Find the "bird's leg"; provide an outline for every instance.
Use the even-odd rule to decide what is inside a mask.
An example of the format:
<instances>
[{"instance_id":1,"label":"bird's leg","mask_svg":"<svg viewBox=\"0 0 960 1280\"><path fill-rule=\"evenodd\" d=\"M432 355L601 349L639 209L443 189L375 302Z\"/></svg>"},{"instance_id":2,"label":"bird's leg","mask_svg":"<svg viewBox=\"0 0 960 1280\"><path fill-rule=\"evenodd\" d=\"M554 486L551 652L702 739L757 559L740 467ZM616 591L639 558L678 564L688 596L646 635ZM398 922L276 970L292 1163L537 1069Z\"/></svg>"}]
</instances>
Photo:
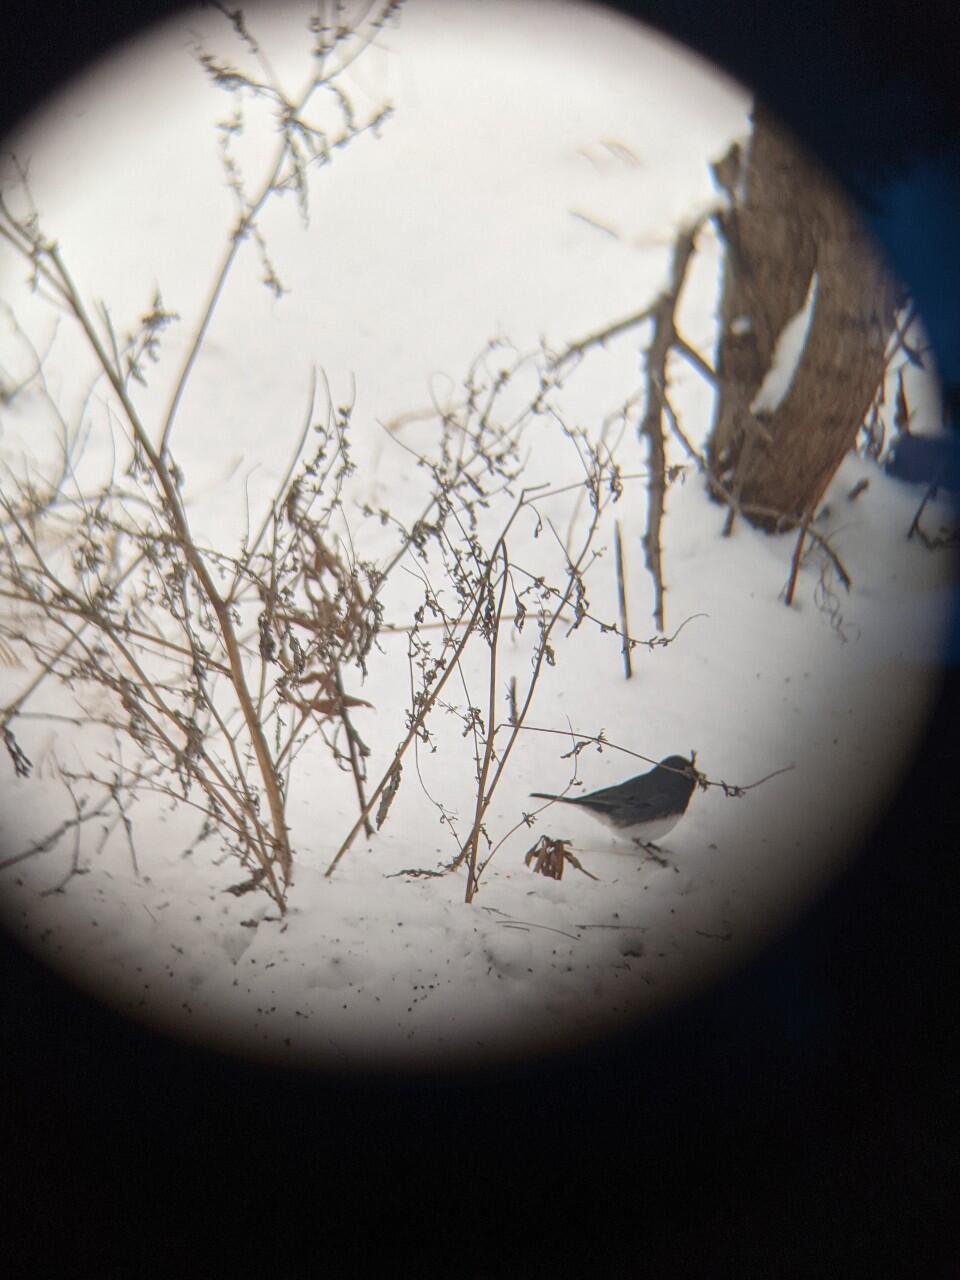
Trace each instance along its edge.
<instances>
[{"instance_id":1,"label":"bird's leg","mask_svg":"<svg viewBox=\"0 0 960 1280\"><path fill-rule=\"evenodd\" d=\"M649 860L653 860L660 865L666 867L671 865L668 858L665 857L661 848L652 841L644 841L636 837L634 842L637 846L645 851Z\"/></svg>"}]
</instances>

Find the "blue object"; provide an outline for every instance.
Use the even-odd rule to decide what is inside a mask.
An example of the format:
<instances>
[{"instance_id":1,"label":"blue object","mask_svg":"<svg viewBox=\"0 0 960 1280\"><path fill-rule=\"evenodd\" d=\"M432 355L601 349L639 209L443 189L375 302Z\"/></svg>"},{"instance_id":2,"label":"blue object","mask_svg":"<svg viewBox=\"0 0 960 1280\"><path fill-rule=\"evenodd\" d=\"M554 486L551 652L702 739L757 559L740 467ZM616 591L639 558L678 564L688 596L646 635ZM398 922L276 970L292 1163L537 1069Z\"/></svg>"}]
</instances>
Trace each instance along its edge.
<instances>
[{"instance_id":1,"label":"blue object","mask_svg":"<svg viewBox=\"0 0 960 1280\"><path fill-rule=\"evenodd\" d=\"M884 464L885 471L896 478L913 484L934 485L947 491L960 492L960 441L951 436L929 437L901 435L896 441Z\"/></svg>"}]
</instances>

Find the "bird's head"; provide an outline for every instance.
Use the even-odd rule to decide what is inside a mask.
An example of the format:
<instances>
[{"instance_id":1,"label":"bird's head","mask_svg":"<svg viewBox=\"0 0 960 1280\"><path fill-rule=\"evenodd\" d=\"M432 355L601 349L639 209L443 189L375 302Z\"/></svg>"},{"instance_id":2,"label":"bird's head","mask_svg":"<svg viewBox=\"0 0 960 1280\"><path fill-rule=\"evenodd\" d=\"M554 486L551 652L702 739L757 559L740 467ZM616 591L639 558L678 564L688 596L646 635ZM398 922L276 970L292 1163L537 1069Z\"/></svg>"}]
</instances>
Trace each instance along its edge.
<instances>
[{"instance_id":1,"label":"bird's head","mask_svg":"<svg viewBox=\"0 0 960 1280\"><path fill-rule=\"evenodd\" d=\"M693 761L689 758L682 757L677 755L672 755L663 759L660 763L660 767L666 770L684 772L693 767Z\"/></svg>"}]
</instances>

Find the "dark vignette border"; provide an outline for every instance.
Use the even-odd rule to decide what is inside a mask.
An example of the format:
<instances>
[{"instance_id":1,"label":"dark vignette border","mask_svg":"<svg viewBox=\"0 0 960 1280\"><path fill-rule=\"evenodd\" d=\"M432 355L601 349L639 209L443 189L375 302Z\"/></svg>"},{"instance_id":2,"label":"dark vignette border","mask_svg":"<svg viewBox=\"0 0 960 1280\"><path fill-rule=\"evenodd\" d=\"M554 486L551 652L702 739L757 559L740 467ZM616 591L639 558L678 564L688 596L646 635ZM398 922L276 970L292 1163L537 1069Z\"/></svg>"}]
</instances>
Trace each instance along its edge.
<instances>
[{"instance_id":1,"label":"dark vignette border","mask_svg":"<svg viewBox=\"0 0 960 1280\"><path fill-rule=\"evenodd\" d=\"M960 1138L952 985L957 969L958 903L956 793L958 650L955 642L938 711L914 767L860 859L796 930L735 980L621 1040L547 1063L453 1079L349 1079L270 1072L164 1042L88 1003L0 936L0 1212L6 1275L154 1273L187 1275L257 1269L268 1275L365 1274L376 1266L468 1276L960 1276L956 1207ZM756 88L845 181L918 299L938 353L955 425L960 415L960 136L952 5L810 0L803 5L647 0L624 7L695 47ZM6 0L0 49L0 132L101 50L179 6L157 0Z\"/></svg>"}]
</instances>

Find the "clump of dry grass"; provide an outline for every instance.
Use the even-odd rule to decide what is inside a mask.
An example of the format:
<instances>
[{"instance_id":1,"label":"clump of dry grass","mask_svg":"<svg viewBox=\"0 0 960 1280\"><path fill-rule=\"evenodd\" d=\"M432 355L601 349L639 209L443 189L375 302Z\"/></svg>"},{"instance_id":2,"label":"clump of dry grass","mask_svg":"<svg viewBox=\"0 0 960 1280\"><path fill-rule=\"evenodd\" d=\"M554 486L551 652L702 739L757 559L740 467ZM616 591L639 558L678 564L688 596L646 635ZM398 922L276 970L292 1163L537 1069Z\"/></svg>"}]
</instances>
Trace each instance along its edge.
<instances>
[{"instance_id":1,"label":"clump of dry grass","mask_svg":"<svg viewBox=\"0 0 960 1280\"><path fill-rule=\"evenodd\" d=\"M611 636L611 670L641 644L653 649L676 638L664 635L661 536L665 492L683 470L666 464L665 436L671 429L690 451L666 391L669 352L695 357L676 329L674 313L702 219L679 234L667 289L650 307L557 353L545 347L522 356L497 339L468 368L456 403L427 414L408 414L385 427L391 446L407 452L421 481L413 517L367 506L349 515L354 403L335 404L325 379L314 377L285 476L238 548L203 546L191 524L188 487L173 445L178 413L239 252L247 243L259 257L264 284L278 297L284 292L259 223L266 203L293 191L302 217L309 216L309 174L389 117L386 106L359 120L340 77L401 7L395 1L369 7L355 25L312 23L315 75L299 96L283 91L240 13L223 11L263 77L245 73L200 49L204 72L239 105L220 126L221 160L239 212L163 413L154 421L141 416L136 390L162 355L163 333L178 320L157 291L131 335L118 336L106 306L87 307L56 242L41 226L23 170L0 198L0 236L28 267L31 279L81 332L110 391L111 465L95 483L79 478L91 431L62 417L36 351L33 374L6 396L30 398L59 429L59 465L51 475L6 463L0 488L0 652L30 668L25 684L0 712L4 741L16 773L27 777L32 766L13 729L43 690L55 689L69 710L35 712L107 734L112 745L79 769L59 766L73 814L6 866L73 837L72 874L80 868L80 828L97 816L106 835L122 829L137 867L131 811L138 798L155 794L197 810L201 839L215 834L245 871L231 892L265 891L283 913L294 863L286 812L292 772L309 743L318 739L353 780L359 814L328 863L331 876L361 832L370 835L387 821L411 758L418 775L452 716L473 763L474 797L462 823L452 804L424 789L455 844L445 871L463 870L470 902L492 857L528 814L498 838L489 831L490 805L525 731L545 672L558 663L561 644L587 625ZM599 617L589 603L590 578L613 507L635 482L648 489L648 528L642 545L654 583L657 635L645 641L627 634L627 592L621 575L620 622ZM564 410L564 389L589 354L637 325L651 330L637 392L591 426L580 425ZM405 635L409 697L400 738L374 781L367 776L374 749L359 731L370 702L359 691L387 635ZM271 102L279 126L275 152L259 184L249 186L234 153L249 96ZM578 478L560 485L530 481L531 430L543 455L575 458ZM387 621L385 597L400 571L417 576L421 595L410 620ZM634 427L647 444L649 468L625 474L610 435ZM397 547L388 557L361 554L364 520L396 529ZM526 674L503 675L507 639L526 654ZM426 443L407 444L404 430L413 421L430 422ZM557 875L570 857L548 852L539 869ZM309 112L317 98L327 101L322 127ZM574 754L603 736L576 734Z\"/></svg>"},{"instance_id":2,"label":"clump of dry grass","mask_svg":"<svg viewBox=\"0 0 960 1280\"><path fill-rule=\"evenodd\" d=\"M134 390L160 355L163 330L179 318L164 308L159 290L133 333L121 339L105 306L88 309L59 247L33 208L25 170L15 166L15 185L0 196L0 236L29 267L31 283L78 327L94 356L98 377L107 380L127 457L94 487L80 485L76 468L89 436L63 421L43 377L41 359L27 388L61 422L61 466L57 475L38 483L34 469L7 466L1 496L0 577L7 613L3 628L7 643L31 656L35 674L2 712L4 739L18 774L30 769L11 726L40 688L52 680L74 695L78 719L111 729L116 742L135 746L139 762L128 770L116 750L101 768L61 773L73 796L81 783L105 796L97 804L76 800L76 818L113 806L126 825L130 799L151 790L197 807L251 875L247 885L263 887L282 911L293 865L285 810L287 770L310 733L321 732L350 760L362 798L363 745L349 715L362 701L345 690L343 665L365 661L377 619L377 603L356 584L365 566L350 563L329 535L339 487L348 472L349 409L327 409L326 421L314 422L314 395L290 468L256 535L236 553L200 545L191 526L184 476L172 445L178 410L239 252L250 241L261 258L264 283L276 294L283 292L258 221L266 203L292 190L306 219L309 173L389 117L389 106L360 121L343 83L343 73L401 7L393 0L333 19L311 18L313 76L300 94L291 95L279 84L241 12L221 9L263 77L240 72L201 48L197 58L213 82L236 99L237 111L220 128L224 171L239 213L165 412L157 423L142 418ZM244 126L240 103L249 97L268 99L274 108L279 141L257 189L249 188L232 149ZM83 699L95 689L105 710L91 716ZM254 648L243 625L258 604ZM318 432L321 440L310 453L307 441Z\"/></svg>"}]
</instances>

